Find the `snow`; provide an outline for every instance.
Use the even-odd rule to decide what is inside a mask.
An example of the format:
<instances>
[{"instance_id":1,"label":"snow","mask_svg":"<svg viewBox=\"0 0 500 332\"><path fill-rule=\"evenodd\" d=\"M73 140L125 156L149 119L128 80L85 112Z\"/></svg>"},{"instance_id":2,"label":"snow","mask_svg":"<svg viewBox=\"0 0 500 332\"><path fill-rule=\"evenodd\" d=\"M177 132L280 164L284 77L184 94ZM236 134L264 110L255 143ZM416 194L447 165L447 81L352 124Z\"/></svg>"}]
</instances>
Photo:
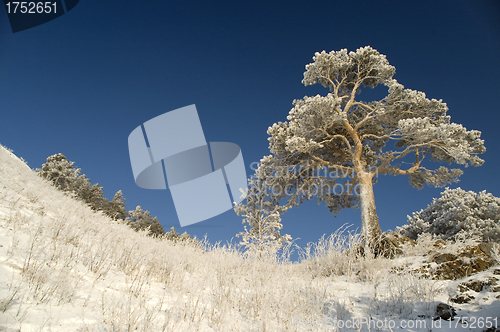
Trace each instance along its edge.
<instances>
[{"instance_id":1,"label":"snow","mask_svg":"<svg viewBox=\"0 0 500 332\"><path fill-rule=\"evenodd\" d=\"M479 322L491 316L490 322L500 324L500 294L484 290L476 295L476 299L467 304L450 303L449 298L463 280L441 281L420 278L410 271L422 265L425 244L407 251L407 255L394 260L374 258L356 260L334 245L344 239L341 231L329 239L320 240L301 263L284 262L276 263L247 259L233 247L205 244L205 250L154 239L93 211L82 203L69 198L36 175L25 163L0 146L0 331L97 331L336 331L484 331ZM450 304L457 309L457 314L476 326L463 328L458 319L451 321L433 321L434 309L439 302ZM493 268L471 278L493 277ZM334 323L345 326L337 329L332 327Z\"/></svg>"}]
</instances>

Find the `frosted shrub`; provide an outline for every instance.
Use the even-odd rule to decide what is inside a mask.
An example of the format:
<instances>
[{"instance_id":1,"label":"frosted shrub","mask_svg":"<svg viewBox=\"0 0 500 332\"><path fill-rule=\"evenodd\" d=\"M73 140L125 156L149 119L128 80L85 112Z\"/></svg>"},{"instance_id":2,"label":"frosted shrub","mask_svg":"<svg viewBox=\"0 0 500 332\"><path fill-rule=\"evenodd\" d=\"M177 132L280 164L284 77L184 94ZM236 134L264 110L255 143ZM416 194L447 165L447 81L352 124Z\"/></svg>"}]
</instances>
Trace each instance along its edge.
<instances>
[{"instance_id":1,"label":"frosted shrub","mask_svg":"<svg viewBox=\"0 0 500 332\"><path fill-rule=\"evenodd\" d=\"M500 242L500 199L485 191L478 193L471 191L466 192L460 188L454 189L445 188L447 189L441 193L441 198L435 198L432 203L426 209L413 213L413 217L408 217L408 224L397 228L399 232L413 239L417 239L418 236L423 233L428 233L439 236L443 239L455 239L458 235L468 237L478 237L484 241L491 241Z\"/></svg>"},{"instance_id":2,"label":"frosted shrub","mask_svg":"<svg viewBox=\"0 0 500 332\"><path fill-rule=\"evenodd\" d=\"M420 278L411 271L404 271L397 274L388 273L385 278L374 283L374 291L371 306L373 313L384 313L394 317L401 317L409 319L417 318L414 311L424 312L428 315L432 315L434 307L432 305L439 294L443 293L443 289L440 283L435 281L427 281Z\"/></svg>"},{"instance_id":3,"label":"frosted shrub","mask_svg":"<svg viewBox=\"0 0 500 332\"><path fill-rule=\"evenodd\" d=\"M324 235L315 243L308 243L307 247L301 252L302 259L304 264L313 276L348 275L353 274L359 267L357 266L361 257L357 257L355 248L361 244L361 240L359 234L345 231L349 228L344 225L325 239Z\"/></svg>"}]
</instances>

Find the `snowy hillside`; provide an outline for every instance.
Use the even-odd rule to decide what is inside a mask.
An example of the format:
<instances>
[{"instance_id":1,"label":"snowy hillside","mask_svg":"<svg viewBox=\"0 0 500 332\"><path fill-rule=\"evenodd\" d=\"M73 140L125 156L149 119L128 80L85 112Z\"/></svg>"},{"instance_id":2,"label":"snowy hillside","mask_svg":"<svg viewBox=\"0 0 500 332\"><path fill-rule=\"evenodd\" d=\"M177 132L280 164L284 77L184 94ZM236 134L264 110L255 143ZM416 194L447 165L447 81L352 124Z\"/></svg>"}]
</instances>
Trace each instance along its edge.
<instances>
[{"instance_id":1,"label":"snowy hillside","mask_svg":"<svg viewBox=\"0 0 500 332\"><path fill-rule=\"evenodd\" d=\"M500 267L495 264L476 274L456 280L441 280L431 273L438 270L439 259L430 260L430 248L443 257L475 245L471 238L459 243L437 243L430 238L420 239L416 245L405 245L403 255L395 259L357 257L355 250L348 250L356 244L357 236L341 231L305 249L301 263L246 260L235 248L204 244L204 248L195 248L149 237L93 211L85 205L66 196L43 180L22 161L0 145L0 331L266 331L336 331L380 331L483 331L500 322ZM458 315L452 321L436 320L436 306L441 303L452 305ZM498 260L498 247L492 253ZM458 302L460 296L470 299Z\"/></svg>"}]
</instances>

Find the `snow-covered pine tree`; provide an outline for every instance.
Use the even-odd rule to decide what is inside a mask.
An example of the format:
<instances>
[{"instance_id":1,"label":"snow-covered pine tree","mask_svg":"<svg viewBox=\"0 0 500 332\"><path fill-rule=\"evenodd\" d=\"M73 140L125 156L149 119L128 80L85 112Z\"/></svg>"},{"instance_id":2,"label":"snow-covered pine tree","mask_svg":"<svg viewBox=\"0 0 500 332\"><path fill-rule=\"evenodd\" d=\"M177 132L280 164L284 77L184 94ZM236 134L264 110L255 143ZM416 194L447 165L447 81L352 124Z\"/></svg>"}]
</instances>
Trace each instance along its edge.
<instances>
[{"instance_id":1,"label":"snow-covered pine tree","mask_svg":"<svg viewBox=\"0 0 500 332\"><path fill-rule=\"evenodd\" d=\"M485 241L491 241L500 242L500 199L485 191L477 193L473 191L465 191L460 188L452 189L447 188L441 194L441 198L434 198L432 203L427 208L413 213L412 217L408 217L408 224L397 228L397 231L415 240L421 233L428 233L439 236L444 239L453 239L457 234L461 233L469 237L477 237Z\"/></svg>"},{"instance_id":2,"label":"snow-covered pine tree","mask_svg":"<svg viewBox=\"0 0 500 332\"><path fill-rule=\"evenodd\" d=\"M443 166L432 170L427 160L478 166L484 162L477 155L485 151L484 143L480 138L481 132L474 130L468 131L462 125L450 122L450 118L447 114L448 108L441 100L428 99L423 92L407 89L393 78L396 69L388 63L386 57L368 46L351 53L346 50L316 53L313 58L314 62L307 65L302 83L307 86L319 83L331 91L325 96L306 97L295 101L286 122L276 123L268 129L271 157L270 165L274 179L272 184L278 200L288 197L288 204L294 206L315 196L333 212L349 207L361 205L362 237L368 251L381 234L375 204L373 185L378 174L408 175L412 186L422 188L424 184L443 186L456 180L462 173L462 169L449 169ZM364 88L374 88L381 84L388 88L388 94L382 100L364 101L356 98ZM310 192L308 188L314 188L315 192Z\"/></svg>"},{"instance_id":3,"label":"snow-covered pine tree","mask_svg":"<svg viewBox=\"0 0 500 332\"><path fill-rule=\"evenodd\" d=\"M110 203L108 199L104 197L103 188L97 184L91 184L90 179L83 175L79 177L77 182L78 184L74 191L77 198L82 200L94 210L106 212L110 207Z\"/></svg>"},{"instance_id":4,"label":"snow-covered pine tree","mask_svg":"<svg viewBox=\"0 0 500 332\"><path fill-rule=\"evenodd\" d=\"M126 206L125 201L126 200L121 190L120 190L115 193L115 194L109 205L108 209L104 211L106 215L107 215L113 219L118 220L124 220L128 215L128 214L125 207Z\"/></svg>"},{"instance_id":5,"label":"snow-covered pine tree","mask_svg":"<svg viewBox=\"0 0 500 332\"><path fill-rule=\"evenodd\" d=\"M169 232L166 232L163 238L169 241L171 241L175 243L179 243L188 244L196 246L200 244L199 243L196 239L197 238L193 238L186 232L180 234L176 231L174 226L172 226Z\"/></svg>"},{"instance_id":6,"label":"snow-covered pine tree","mask_svg":"<svg viewBox=\"0 0 500 332\"><path fill-rule=\"evenodd\" d=\"M159 222L156 217L151 216L149 211L144 211L141 206L137 206L135 210L129 211L128 216L126 219L130 227L137 231L147 229L149 226L149 234L152 236L159 236L164 234L164 230L162 226Z\"/></svg>"},{"instance_id":7,"label":"snow-covered pine tree","mask_svg":"<svg viewBox=\"0 0 500 332\"><path fill-rule=\"evenodd\" d=\"M47 162L42 165L41 169L36 169L37 173L43 178L49 181L60 190L68 192L74 191L77 186L78 186L77 182L80 175L81 169L74 167L74 162L69 161L62 153L58 153L48 157L46 161Z\"/></svg>"},{"instance_id":8,"label":"snow-covered pine tree","mask_svg":"<svg viewBox=\"0 0 500 332\"><path fill-rule=\"evenodd\" d=\"M176 231L174 226L172 226L169 232L166 232L164 237L166 240L175 241L180 237L179 233Z\"/></svg>"},{"instance_id":9,"label":"snow-covered pine tree","mask_svg":"<svg viewBox=\"0 0 500 332\"><path fill-rule=\"evenodd\" d=\"M266 165L270 158L264 157L258 167L254 174L248 181L248 190L246 193L246 200L235 206L235 212L244 217L243 224L247 223L249 227L244 226L244 231L236 235L241 238L240 245L246 249L249 256L261 259L266 257L271 258L275 258L278 251L284 246L290 242L291 238L289 234L281 235L280 232L282 226L280 214L286 210L286 207L280 206L278 201L273 196L269 194L269 188L266 181L271 174L267 172L271 169Z\"/></svg>"},{"instance_id":10,"label":"snow-covered pine tree","mask_svg":"<svg viewBox=\"0 0 500 332\"><path fill-rule=\"evenodd\" d=\"M62 153L59 153L48 157L46 163L42 165L42 168L36 170L39 175L49 181L59 189L66 192L70 193L75 197L82 200L94 210L105 211L109 208L110 201L105 198L101 187L97 184L92 185L90 179L84 174L80 174L82 169L74 167L74 162L69 161Z\"/></svg>"}]
</instances>

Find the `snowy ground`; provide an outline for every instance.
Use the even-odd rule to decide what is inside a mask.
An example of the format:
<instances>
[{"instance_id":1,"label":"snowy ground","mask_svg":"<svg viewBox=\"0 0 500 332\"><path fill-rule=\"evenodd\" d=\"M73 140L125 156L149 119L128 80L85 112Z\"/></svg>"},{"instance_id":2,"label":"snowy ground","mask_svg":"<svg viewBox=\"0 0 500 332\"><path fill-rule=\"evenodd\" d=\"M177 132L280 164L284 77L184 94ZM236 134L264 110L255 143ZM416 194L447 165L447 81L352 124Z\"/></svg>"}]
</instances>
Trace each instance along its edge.
<instances>
[{"instance_id":1,"label":"snowy ground","mask_svg":"<svg viewBox=\"0 0 500 332\"><path fill-rule=\"evenodd\" d=\"M308 258L300 263L282 262L262 262L246 259L232 247L204 245L203 249L179 245L145 236L109 219L64 195L42 180L17 157L0 146L0 331L283 331L483 331L493 325L500 326L500 293L484 290L475 294L475 300L467 304L450 303L449 299L456 294L458 284L464 280L442 281L425 279L412 272L419 267L430 244L423 242L407 250L405 257L392 260L382 258L357 260L341 252L346 248L340 245L350 237L345 231L318 242ZM436 305L441 302L451 304L457 309L458 316L452 321L433 321ZM494 267L471 278L493 277Z\"/></svg>"}]
</instances>

